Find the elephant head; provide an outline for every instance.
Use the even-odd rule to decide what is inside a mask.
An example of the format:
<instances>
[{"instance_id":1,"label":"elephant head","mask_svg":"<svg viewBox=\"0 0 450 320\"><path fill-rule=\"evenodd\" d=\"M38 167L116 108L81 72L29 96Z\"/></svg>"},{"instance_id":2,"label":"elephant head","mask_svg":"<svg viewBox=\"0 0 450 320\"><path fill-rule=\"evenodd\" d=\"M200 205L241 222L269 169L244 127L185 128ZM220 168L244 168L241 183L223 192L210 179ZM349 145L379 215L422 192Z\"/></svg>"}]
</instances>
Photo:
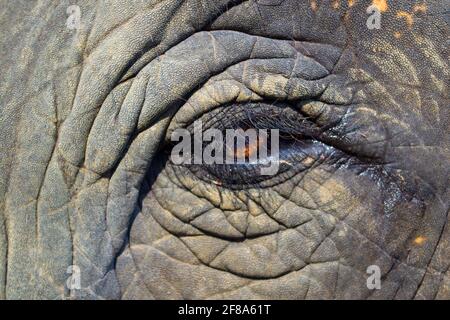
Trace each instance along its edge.
<instances>
[{"instance_id":1,"label":"elephant head","mask_svg":"<svg viewBox=\"0 0 450 320\"><path fill-rule=\"evenodd\" d=\"M448 30L445 1L319 0L13 1L2 2L0 49L0 298L71 299L417 299L450 298L450 229L449 222L450 178ZM216 129L215 133L234 128L275 129L279 132L279 171L263 177L254 165L178 164L172 160L173 133L182 128L190 132L198 119L203 125L202 130ZM77 273L78 286L70 282Z\"/></svg>"}]
</instances>

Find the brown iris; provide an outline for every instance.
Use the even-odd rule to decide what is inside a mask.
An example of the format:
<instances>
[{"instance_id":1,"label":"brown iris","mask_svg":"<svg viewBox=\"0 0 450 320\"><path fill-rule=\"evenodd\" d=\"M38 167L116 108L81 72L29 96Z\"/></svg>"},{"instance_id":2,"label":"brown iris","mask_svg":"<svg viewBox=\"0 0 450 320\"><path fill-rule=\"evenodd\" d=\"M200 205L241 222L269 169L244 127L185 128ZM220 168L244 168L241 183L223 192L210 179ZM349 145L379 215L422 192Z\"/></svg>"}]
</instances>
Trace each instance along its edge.
<instances>
[{"instance_id":1,"label":"brown iris","mask_svg":"<svg viewBox=\"0 0 450 320\"><path fill-rule=\"evenodd\" d=\"M249 158L252 156L257 155L257 153L259 149L263 145L264 141L259 137L257 137L256 141L252 143L248 142L249 141L246 142L244 147L239 148L235 148L235 152L234 153L235 157L239 158L246 157L244 158Z\"/></svg>"}]
</instances>

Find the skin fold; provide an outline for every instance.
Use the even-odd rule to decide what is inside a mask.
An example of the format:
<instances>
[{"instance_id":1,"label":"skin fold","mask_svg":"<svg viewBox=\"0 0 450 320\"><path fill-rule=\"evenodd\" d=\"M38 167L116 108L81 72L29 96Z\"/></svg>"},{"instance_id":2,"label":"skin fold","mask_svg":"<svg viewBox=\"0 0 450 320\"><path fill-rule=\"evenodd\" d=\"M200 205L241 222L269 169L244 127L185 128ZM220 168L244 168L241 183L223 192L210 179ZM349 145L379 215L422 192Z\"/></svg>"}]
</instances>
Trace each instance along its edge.
<instances>
[{"instance_id":1,"label":"skin fold","mask_svg":"<svg viewBox=\"0 0 450 320\"><path fill-rule=\"evenodd\" d=\"M275 0L19 1L1 0L0 30L0 299L450 299L450 233L449 218L450 144L448 40L448 2L439 0L403 1ZM314 124L314 138L288 151L290 169L261 182L251 175L232 184L226 172L211 179L205 166L180 166L170 162L171 133L178 128L189 128L196 119L203 119L206 126L225 129L251 110L261 122L283 130L300 130L304 123ZM367 267L375 265L381 270L381 287L377 290L367 288ZM373 4L381 14L381 29L368 29L366 8ZM78 5L81 11L80 24L76 29L66 27L69 5ZM67 285L69 265L80 270L81 287L75 290Z\"/></svg>"}]
</instances>

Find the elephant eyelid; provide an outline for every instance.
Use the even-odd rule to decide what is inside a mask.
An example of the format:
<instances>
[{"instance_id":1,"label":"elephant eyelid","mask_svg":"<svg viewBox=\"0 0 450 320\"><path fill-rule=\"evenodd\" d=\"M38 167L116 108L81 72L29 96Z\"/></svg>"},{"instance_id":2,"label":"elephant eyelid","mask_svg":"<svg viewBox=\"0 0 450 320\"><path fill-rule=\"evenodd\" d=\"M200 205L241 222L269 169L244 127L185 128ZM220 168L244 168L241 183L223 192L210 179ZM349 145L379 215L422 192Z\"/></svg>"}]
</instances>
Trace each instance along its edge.
<instances>
[{"instance_id":1,"label":"elephant eyelid","mask_svg":"<svg viewBox=\"0 0 450 320\"><path fill-rule=\"evenodd\" d=\"M234 104L207 114L200 118L203 123L203 128L215 128L222 130L235 128L250 129L277 129L286 133L299 134L314 137L318 137L322 130L315 124L314 119L304 116L292 106L286 103L263 103ZM192 123L188 126L188 130L192 130Z\"/></svg>"},{"instance_id":2,"label":"elephant eyelid","mask_svg":"<svg viewBox=\"0 0 450 320\"><path fill-rule=\"evenodd\" d=\"M202 133L209 129L215 129L222 133L220 137L224 143L220 148L223 152L220 156L223 161L217 162L215 157L213 163L203 161L204 152L214 140L202 141L200 156L194 155L195 151L195 121L187 126L187 130L194 139L190 139L190 149L188 163L171 162L175 167L181 165L202 180L223 186L232 189L242 189L250 186L258 187L270 179L275 184L292 176L300 171L306 170L313 165L320 159L325 159L327 154L334 151L333 147L327 145L319 140L322 130L311 119L304 116L292 106L286 103L262 103L236 104L208 112L198 119L203 122ZM236 158L245 155L245 163L229 163L226 159L228 147L226 133L230 129L240 129L246 131L255 128L257 137L256 144L246 135L245 146L241 153L237 150L234 154ZM268 134L265 146L260 144L260 134L259 130L264 130ZM276 163L276 170L272 173L266 174L262 168ZM277 146L273 150L272 129L278 130ZM172 143L171 148L166 149L166 154L170 154L174 146ZM265 147L267 151L261 156L261 147ZM201 161L195 160L197 156Z\"/></svg>"}]
</instances>

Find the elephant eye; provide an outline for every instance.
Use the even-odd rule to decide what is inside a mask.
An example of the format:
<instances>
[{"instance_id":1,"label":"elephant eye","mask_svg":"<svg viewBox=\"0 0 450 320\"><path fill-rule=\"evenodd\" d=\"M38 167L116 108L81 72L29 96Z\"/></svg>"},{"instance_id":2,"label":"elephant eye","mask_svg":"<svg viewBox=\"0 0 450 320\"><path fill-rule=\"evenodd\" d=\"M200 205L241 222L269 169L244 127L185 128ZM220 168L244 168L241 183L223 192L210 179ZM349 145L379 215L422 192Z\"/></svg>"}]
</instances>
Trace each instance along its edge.
<instances>
[{"instance_id":1,"label":"elephant eye","mask_svg":"<svg viewBox=\"0 0 450 320\"><path fill-rule=\"evenodd\" d=\"M188 150L183 156L185 161L172 161L173 165L183 166L200 179L210 183L232 189L239 189L255 187L268 187L282 182L302 171L307 170L332 156L337 156L340 151L322 142L321 137L325 132L311 120L303 115L291 105L273 102L275 103L266 103L235 104L220 108L209 112L187 126L186 131L191 137ZM172 144L171 155L181 150Z\"/></svg>"}]
</instances>

